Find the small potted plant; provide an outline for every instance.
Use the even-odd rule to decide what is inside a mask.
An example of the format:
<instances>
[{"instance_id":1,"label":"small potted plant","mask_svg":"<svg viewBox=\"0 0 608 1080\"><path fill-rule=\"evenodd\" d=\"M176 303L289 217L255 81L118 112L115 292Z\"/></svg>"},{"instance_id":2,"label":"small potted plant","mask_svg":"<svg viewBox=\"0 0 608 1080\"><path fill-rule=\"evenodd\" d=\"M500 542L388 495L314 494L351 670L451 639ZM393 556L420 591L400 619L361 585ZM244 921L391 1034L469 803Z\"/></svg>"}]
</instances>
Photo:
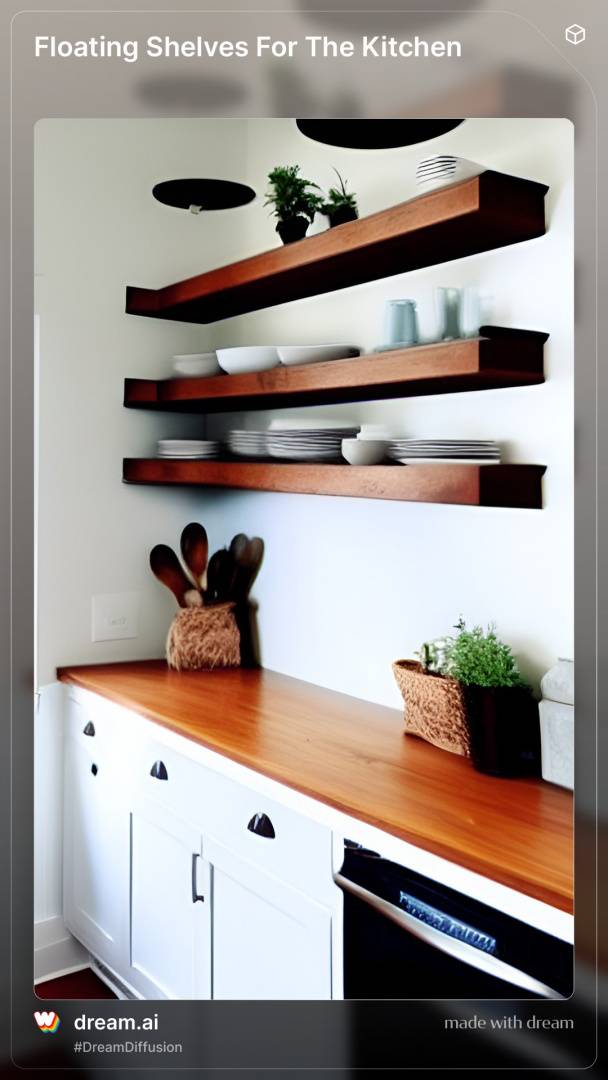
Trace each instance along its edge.
<instances>
[{"instance_id":1,"label":"small potted plant","mask_svg":"<svg viewBox=\"0 0 608 1080\"><path fill-rule=\"evenodd\" d=\"M276 230L279 234L283 243L287 244L302 239L305 235L316 214L323 207L323 199L312 190L319 185L300 176L300 166L277 166L268 175L270 186L265 204L273 206L273 212L278 220Z\"/></svg>"},{"instance_id":2,"label":"small potted plant","mask_svg":"<svg viewBox=\"0 0 608 1080\"><path fill-rule=\"evenodd\" d=\"M492 625L485 631L479 625L469 631L461 618L456 626L458 634L424 643L419 652L419 662L408 660L395 662L393 669L405 702L406 731L421 736L436 745L471 757L474 765L479 771L498 776L540 775L540 736L537 703L520 673L510 648L498 639Z\"/></svg>"},{"instance_id":3,"label":"small potted plant","mask_svg":"<svg viewBox=\"0 0 608 1080\"><path fill-rule=\"evenodd\" d=\"M328 197L322 207L322 211L329 219L330 229L344 223L358 219L358 209L355 194L347 192L345 183L338 171L334 168L339 182L339 187L330 187Z\"/></svg>"},{"instance_id":4,"label":"small potted plant","mask_svg":"<svg viewBox=\"0 0 608 1080\"><path fill-rule=\"evenodd\" d=\"M474 765L479 771L498 776L540 775L540 736L538 706L529 686L521 676L510 647L498 639L493 626L484 631L480 625L468 630L461 618L456 627L458 633L449 646L443 667L444 671L459 682L464 691L471 757Z\"/></svg>"}]
</instances>

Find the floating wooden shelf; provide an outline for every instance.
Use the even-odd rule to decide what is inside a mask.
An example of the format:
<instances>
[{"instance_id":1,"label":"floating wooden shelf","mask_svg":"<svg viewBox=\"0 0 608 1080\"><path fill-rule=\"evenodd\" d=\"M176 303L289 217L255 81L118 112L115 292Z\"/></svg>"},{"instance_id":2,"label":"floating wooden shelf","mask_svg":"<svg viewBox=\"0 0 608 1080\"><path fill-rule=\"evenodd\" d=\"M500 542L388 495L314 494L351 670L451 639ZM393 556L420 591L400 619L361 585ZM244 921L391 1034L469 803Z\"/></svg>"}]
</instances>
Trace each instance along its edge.
<instances>
[{"instance_id":1,"label":"floating wooden shelf","mask_svg":"<svg viewBox=\"0 0 608 1080\"><path fill-rule=\"evenodd\" d=\"M127 286L126 313L187 322L207 323L298 299L333 291L538 237L545 232L544 200L546 185L488 170L479 176L405 202L359 220L156 290Z\"/></svg>"},{"instance_id":2,"label":"floating wooden shelf","mask_svg":"<svg viewBox=\"0 0 608 1080\"><path fill-rule=\"evenodd\" d=\"M240 375L161 380L125 379L124 405L128 407L177 412L204 413L393 398L531 385L543 382L543 346L548 337L546 333L483 326L480 338L445 342L319 364L276 368L269 371Z\"/></svg>"},{"instance_id":3,"label":"floating wooden shelf","mask_svg":"<svg viewBox=\"0 0 608 1080\"><path fill-rule=\"evenodd\" d=\"M488 465L432 464L410 466L382 465L356 467L338 464L263 462L140 459L126 458L123 463L123 481L131 483L155 485L179 485L257 490L275 492L343 496L476 506L542 508L542 492L541 479L546 467L535 465Z\"/></svg>"}]
</instances>

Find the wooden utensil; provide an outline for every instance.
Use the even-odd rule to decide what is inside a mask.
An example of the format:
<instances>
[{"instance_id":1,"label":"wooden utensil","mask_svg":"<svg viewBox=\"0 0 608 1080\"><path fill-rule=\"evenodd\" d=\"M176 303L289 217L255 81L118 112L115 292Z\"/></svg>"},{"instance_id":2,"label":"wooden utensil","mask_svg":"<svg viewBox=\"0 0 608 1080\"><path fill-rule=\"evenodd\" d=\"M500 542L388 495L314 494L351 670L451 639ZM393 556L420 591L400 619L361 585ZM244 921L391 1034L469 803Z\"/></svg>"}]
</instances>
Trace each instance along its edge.
<instances>
[{"instance_id":1,"label":"wooden utensil","mask_svg":"<svg viewBox=\"0 0 608 1080\"><path fill-rule=\"evenodd\" d=\"M200 589L204 583L204 577L207 566L208 552L208 538L205 528L197 522L191 522L182 530L180 545L182 557L192 576L195 585Z\"/></svg>"},{"instance_id":2,"label":"wooden utensil","mask_svg":"<svg viewBox=\"0 0 608 1080\"><path fill-rule=\"evenodd\" d=\"M264 541L257 536L248 541L244 549L240 552L237 562L236 571L232 591L232 597L238 602L244 602L247 598L259 571L264 553Z\"/></svg>"},{"instance_id":3,"label":"wooden utensil","mask_svg":"<svg viewBox=\"0 0 608 1080\"><path fill-rule=\"evenodd\" d=\"M207 573L207 588L205 594L205 603L221 603L229 600L234 567L234 559L227 549L220 549L210 558Z\"/></svg>"},{"instance_id":4,"label":"wooden utensil","mask_svg":"<svg viewBox=\"0 0 608 1080\"><path fill-rule=\"evenodd\" d=\"M240 564L247 550L249 539L245 534L241 533L234 536L230 544L229 551L233 561L232 577L229 587L229 594L231 599L235 599Z\"/></svg>"},{"instance_id":5,"label":"wooden utensil","mask_svg":"<svg viewBox=\"0 0 608 1080\"><path fill-rule=\"evenodd\" d=\"M189 596L186 600L186 594L194 592L191 582L185 573L177 556L171 548L163 544L157 544L150 553L150 566L154 574L174 595L181 607L196 606L193 602L193 597Z\"/></svg>"}]
</instances>

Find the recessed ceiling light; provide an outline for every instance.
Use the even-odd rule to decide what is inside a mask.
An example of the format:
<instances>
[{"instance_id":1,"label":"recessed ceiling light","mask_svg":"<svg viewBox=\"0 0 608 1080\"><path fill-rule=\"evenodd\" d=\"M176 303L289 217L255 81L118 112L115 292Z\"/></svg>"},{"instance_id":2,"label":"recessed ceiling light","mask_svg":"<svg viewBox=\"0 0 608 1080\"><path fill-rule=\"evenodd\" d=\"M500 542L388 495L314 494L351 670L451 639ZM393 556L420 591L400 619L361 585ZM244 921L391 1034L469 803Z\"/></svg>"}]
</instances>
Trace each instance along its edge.
<instances>
[{"instance_id":1,"label":"recessed ceiling light","mask_svg":"<svg viewBox=\"0 0 608 1080\"><path fill-rule=\"evenodd\" d=\"M322 120L296 119L296 123L300 131L309 138L328 145L346 148L371 150L403 147L427 141L445 134L463 123L463 119L372 119L356 120L352 119Z\"/></svg>"},{"instance_id":2,"label":"recessed ceiling light","mask_svg":"<svg viewBox=\"0 0 608 1080\"><path fill-rule=\"evenodd\" d=\"M219 210L238 207L251 202L257 195L250 186L231 181L208 178L190 179L177 179L164 181L155 185L152 192L155 199L164 204L196 213L201 211Z\"/></svg>"}]
</instances>

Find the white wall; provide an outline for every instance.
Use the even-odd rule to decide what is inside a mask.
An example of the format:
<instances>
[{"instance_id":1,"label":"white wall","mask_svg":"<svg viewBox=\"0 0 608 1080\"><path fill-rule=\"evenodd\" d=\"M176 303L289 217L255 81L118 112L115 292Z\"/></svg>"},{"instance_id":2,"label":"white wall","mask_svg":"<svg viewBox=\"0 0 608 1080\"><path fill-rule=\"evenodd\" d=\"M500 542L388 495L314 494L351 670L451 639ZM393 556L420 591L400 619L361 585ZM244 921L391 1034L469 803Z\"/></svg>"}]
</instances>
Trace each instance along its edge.
<instances>
[{"instance_id":1,"label":"white wall","mask_svg":"<svg viewBox=\"0 0 608 1080\"><path fill-rule=\"evenodd\" d=\"M230 140L218 121L204 126L193 122L41 121L36 127L36 240L37 306L40 317L39 548L39 683L51 681L57 664L141 657L161 652L164 629L173 609L171 596L151 578L146 555L155 542L175 543L184 522L197 513L201 499L189 492L133 489L120 484L122 456L150 453L158 436L180 430L202 431L202 418L176 418L134 413L121 407L124 376L154 377L165 373L170 354L204 348L207 332L204 327L135 318L124 313L126 284L160 285L215 265L225 234L225 215L199 218L161 206L150 196L154 182L177 175L215 173L215 140L222 144L222 175L240 177L245 149L238 122ZM139 638L128 641L91 644L91 595L140 590L142 603ZM231 220L235 225L244 211L238 209Z\"/></svg>"},{"instance_id":2,"label":"white wall","mask_svg":"<svg viewBox=\"0 0 608 1080\"><path fill-rule=\"evenodd\" d=\"M442 139L424 146L372 154L325 147L303 138L294 126L279 119L249 122L248 180L259 189L273 164L301 162L304 174L328 187L334 164L357 192L363 215L413 195L416 161L438 149L453 152L495 168L546 182L551 189L547 198L548 234L538 240L436 267L267 310L216 325L214 343L350 341L367 349L382 342L383 305L386 298L407 296L417 299L423 324L429 319L434 286L476 284L490 296L490 323L550 331L546 351L547 384L537 387L325 408L319 414L389 423L412 435L494 437L504 446L506 461L546 464L544 511L452 507L291 496L234 494L223 500L234 526L257 530L267 541L266 565L257 588L265 666L385 704L399 704L389 661L412 654L423 639L446 633L461 613L471 622L495 620L500 633L513 645L528 676L535 679L559 656L573 654L572 454L573 450L572 393L573 347L572 126L563 120L471 120ZM259 248L268 243L270 224L252 213L246 246ZM254 426L272 415L252 414L246 420ZM211 421L216 429L232 424L232 418Z\"/></svg>"},{"instance_id":3,"label":"white wall","mask_svg":"<svg viewBox=\"0 0 608 1080\"><path fill-rule=\"evenodd\" d=\"M126 283L159 286L214 265L226 230L223 215L196 218L161 206L150 196L154 182L175 176L215 174L215 140L222 144L222 176L240 178L245 151L242 125L232 124L230 140L217 122L157 122L44 120L36 126L35 254L36 307L39 318L39 350L37 680L42 689L36 721L37 920L48 920L62 909L57 851L61 805L60 716L55 707L55 667L65 663L98 662L162 655L166 630L175 608L171 595L152 578L147 553L156 541L177 544L182 526L200 513L201 496L191 492L130 488L120 483L122 456L150 454L159 435L204 428L203 418L171 418L132 412L121 408L124 376L160 377L166 370L169 355L205 348L206 328L134 318L124 313ZM91 643L91 598L94 594L140 591L139 635L135 640Z\"/></svg>"},{"instance_id":4,"label":"white wall","mask_svg":"<svg viewBox=\"0 0 608 1080\"><path fill-rule=\"evenodd\" d=\"M411 655L423 639L445 633L462 613L470 622L494 620L532 678L573 649L572 474L572 127L564 120L470 120L446 137L420 147L374 154L328 148L306 140L289 120L43 121L36 128L36 262L40 340L38 682L51 683L58 664L160 656L174 603L148 570L148 549L158 541L176 545L183 524L198 517L218 547L239 530L265 537L266 558L256 589L265 666L380 703L400 705L390 666L393 659ZM491 322L548 331L545 386L319 409L318 414L388 422L414 435L489 436L504 444L508 460L547 464L544 511L469 508L238 492L216 493L121 486L121 458L151 453L160 434L203 431L203 419L146 414L121 408L123 376L161 377L171 354L225 343L351 341L367 349L381 343L383 302L389 297L412 296L425 320L434 285L472 283L493 295ZM306 175L329 187L335 164L356 190L362 215L412 196L415 162L441 148L500 169L547 182L549 232L537 241L203 327L125 316L125 283L156 287L276 244L273 222L262 205L266 174L274 164L300 162ZM197 218L162 207L150 197L151 186L160 178L211 174L249 182L262 196L247 208ZM142 594L139 638L93 645L90 632L91 595L126 590ZM38 732L37 815L57 835L57 791ZM61 909L57 876L43 904L45 918ZM211 431L234 425L234 416L210 419ZM38 726L51 723L43 691ZM271 414L252 414L245 419L254 427Z\"/></svg>"}]
</instances>

